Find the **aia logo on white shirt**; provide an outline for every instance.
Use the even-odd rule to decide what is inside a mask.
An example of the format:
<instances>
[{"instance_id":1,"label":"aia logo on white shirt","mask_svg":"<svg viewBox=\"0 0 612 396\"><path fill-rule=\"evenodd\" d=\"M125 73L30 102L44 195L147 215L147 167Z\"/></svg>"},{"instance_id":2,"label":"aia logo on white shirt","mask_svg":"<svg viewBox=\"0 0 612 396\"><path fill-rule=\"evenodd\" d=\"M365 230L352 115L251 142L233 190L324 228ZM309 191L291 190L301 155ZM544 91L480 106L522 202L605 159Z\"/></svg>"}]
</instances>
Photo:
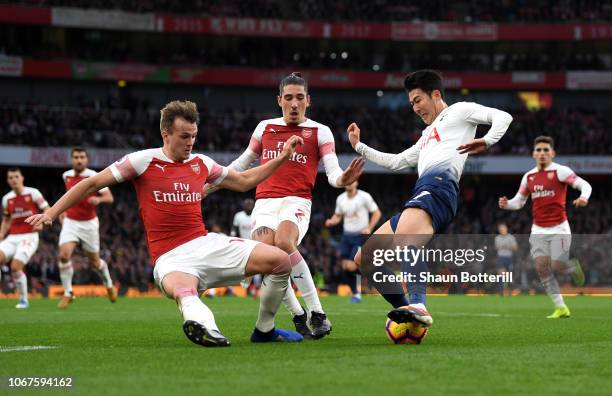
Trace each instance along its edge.
<instances>
[{"instance_id":1,"label":"aia logo on white shirt","mask_svg":"<svg viewBox=\"0 0 612 396\"><path fill-rule=\"evenodd\" d=\"M304 128L302 131L302 136L305 138L309 138L311 137L313 132L312 129L308 128Z\"/></svg>"},{"instance_id":2,"label":"aia logo on white shirt","mask_svg":"<svg viewBox=\"0 0 612 396\"><path fill-rule=\"evenodd\" d=\"M200 166L197 162L196 164L192 164L191 167L192 171L197 174L199 175L200 173Z\"/></svg>"}]
</instances>

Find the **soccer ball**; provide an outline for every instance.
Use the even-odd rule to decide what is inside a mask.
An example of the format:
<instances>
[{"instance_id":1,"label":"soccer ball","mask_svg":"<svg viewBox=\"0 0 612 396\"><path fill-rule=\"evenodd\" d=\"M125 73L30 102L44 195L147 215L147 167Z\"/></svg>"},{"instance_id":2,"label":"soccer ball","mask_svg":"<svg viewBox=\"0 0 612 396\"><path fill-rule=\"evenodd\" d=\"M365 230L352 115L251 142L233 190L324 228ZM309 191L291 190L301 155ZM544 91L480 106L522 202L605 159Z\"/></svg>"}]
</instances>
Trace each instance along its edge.
<instances>
[{"instance_id":1,"label":"soccer ball","mask_svg":"<svg viewBox=\"0 0 612 396\"><path fill-rule=\"evenodd\" d=\"M406 323L397 323L387 318L385 329L388 338L395 344L420 344L426 336L428 331L427 327L412 322Z\"/></svg>"}]
</instances>

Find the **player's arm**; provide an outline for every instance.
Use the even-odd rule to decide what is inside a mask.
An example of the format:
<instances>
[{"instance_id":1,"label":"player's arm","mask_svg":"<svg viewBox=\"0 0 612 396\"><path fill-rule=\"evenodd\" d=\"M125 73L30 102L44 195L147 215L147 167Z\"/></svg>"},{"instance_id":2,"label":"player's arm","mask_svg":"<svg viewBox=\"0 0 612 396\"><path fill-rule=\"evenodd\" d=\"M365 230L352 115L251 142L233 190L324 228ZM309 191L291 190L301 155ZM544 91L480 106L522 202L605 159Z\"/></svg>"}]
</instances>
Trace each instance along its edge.
<instances>
[{"instance_id":1,"label":"player's arm","mask_svg":"<svg viewBox=\"0 0 612 396\"><path fill-rule=\"evenodd\" d=\"M525 204L528 198L527 174L525 174L522 179L519 189L515 196L510 200L505 196L499 198L498 204L501 209L508 210L518 210L522 208Z\"/></svg>"},{"instance_id":2,"label":"player's arm","mask_svg":"<svg viewBox=\"0 0 612 396\"><path fill-rule=\"evenodd\" d=\"M4 212L0 226L0 240L4 240L8 234L10 227L11 223L11 219L10 215L6 212Z\"/></svg>"},{"instance_id":3,"label":"player's arm","mask_svg":"<svg viewBox=\"0 0 612 396\"><path fill-rule=\"evenodd\" d=\"M370 220L369 221L368 228L362 231L362 234L367 234L367 235L371 234L380 220L382 214L380 210L381 209L376 209L375 211L371 212Z\"/></svg>"},{"instance_id":4,"label":"player's arm","mask_svg":"<svg viewBox=\"0 0 612 396\"><path fill-rule=\"evenodd\" d=\"M54 220L62 213L85 198L90 194L98 191L103 188L108 187L117 183L115 178L109 167L103 171L85 179L66 192L53 206L41 214L34 215L27 218L25 222L34 226L43 225L51 225Z\"/></svg>"},{"instance_id":5,"label":"player's arm","mask_svg":"<svg viewBox=\"0 0 612 396\"><path fill-rule=\"evenodd\" d=\"M478 154L486 151L491 146L500 140L504 135L513 119L510 114L501 110L484 106L475 103L465 104L465 120L470 123L491 125L490 129L483 138L474 139L467 143L462 145L457 148L460 154Z\"/></svg>"},{"instance_id":6,"label":"player's arm","mask_svg":"<svg viewBox=\"0 0 612 396\"><path fill-rule=\"evenodd\" d=\"M227 176L218 185L219 188L225 188L230 190L243 192L252 189L267 178L293 155L298 144L303 144L303 138L293 135L285 142L281 154L276 158L267 162L263 165L252 168L241 172L228 168Z\"/></svg>"},{"instance_id":7,"label":"player's arm","mask_svg":"<svg viewBox=\"0 0 612 396\"><path fill-rule=\"evenodd\" d=\"M350 184L357 180L362 174L365 161L362 157L354 158L346 169L342 170L339 164L337 156L335 152L335 144L333 135L330 129L326 127L321 129L318 135L318 139L319 155L323 162L324 168L328 179L328 183L333 187L340 188Z\"/></svg>"},{"instance_id":8,"label":"player's arm","mask_svg":"<svg viewBox=\"0 0 612 396\"><path fill-rule=\"evenodd\" d=\"M107 188L100 191L99 190L98 196L91 197L88 201L92 205L96 206L100 204L111 204L114 202L114 198L110 189Z\"/></svg>"},{"instance_id":9,"label":"player's arm","mask_svg":"<svg viewBox=\"0 0 612 396\"><path fill-rule=\"evenodd\" d=\"M578 176L568 167L562 165L557 172L558 177L560 181L569 185L573 188L579 190L581 193L580 197L573 201L573 205L576 207L584 207L588 205L588 201L592 192L592 186L585 180Z\"/></svg>"},{"instance_id":10,"label":"player's arm","mask_svg":"<svg viewBox=\"0 0 612 396\"><path fill-rule=\"evenodd\" d=\"M325 227L332 227L338 224L342 221L343 217L343 215L339 213L334 213L334 215L330 218L325 220Z\"/></svg>"},{"instance_id":11,"label":"player's arm","mask_svg":"<svg viewBox=\"0 0 612 396\"><path fill-rule=\"evenodd\" d=\"M419 156L421 139L414 145L403 152L398 154L383 153L368 146L360 141L360 130L356 123L352 123L347 129L349 140L352 146L356 151L367 159L389 170L396 171L404 169L409 167L413 167L417 165Z\"/></svg>"}]
</instances>

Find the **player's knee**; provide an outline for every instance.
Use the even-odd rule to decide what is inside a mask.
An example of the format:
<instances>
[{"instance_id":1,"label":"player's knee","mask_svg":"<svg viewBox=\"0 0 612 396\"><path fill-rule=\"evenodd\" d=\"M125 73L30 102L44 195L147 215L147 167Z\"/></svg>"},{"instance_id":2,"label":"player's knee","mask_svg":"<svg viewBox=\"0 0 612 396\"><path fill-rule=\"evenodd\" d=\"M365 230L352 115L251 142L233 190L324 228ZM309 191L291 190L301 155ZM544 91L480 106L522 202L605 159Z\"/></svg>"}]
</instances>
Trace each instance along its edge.
<instances>
[{"instance_id":1,"label":"player's knee","mask_svg":"<svg viewBox=\"0 0 612 396\"><path fill-rule=\"evenodd\" d=\"M21 262L17 260L13 260L10 265L10 266L12 273L16 274L21 272L24 266L25 265Z\"/></svg>"},{"instance_id":2,"label":"player's knee","mask_svg":"<svg viewBox=\"0 0 612 396\"><path fill-rule=\"evenodd\" d=\"M288 254L284 251L280 249L274 249L271 253L267 273L275 275L283 275L291 273L291 260Z\"/></svg>"},{"instance_id":3,"label":"player's knee","mask_svg":"<svg viewBox=\"0 0 612 396\"><path fill-rule=\"evenodd\" d=\"M353 260L357 268L359 268L361 263L361 249L360 251L359 249L355 255L354 260Z\"/></svg>"},{"instance_id":4,"label":"player's knee","mask_svg":"<svg viewBox=\"0 0 612 396\"><path fill-rule=\"evenodd\" d=\"M71 260L69 259L71 258L69 254L66 252L64 252L60 251L59 258L60 262L63 264L64 264Z\"/></svg>"},{"instance_id":5,"label":"player's knee","mask_svg":"<svg viewBox=\"0 0 612 396\"><path fill-rule=\"evenodd\" d=\"M286 238L277 236L277 238L275 238L275 246L287 253L291 253L295 251L297 248L294 242Z\"/></svg>"}]
</instances>

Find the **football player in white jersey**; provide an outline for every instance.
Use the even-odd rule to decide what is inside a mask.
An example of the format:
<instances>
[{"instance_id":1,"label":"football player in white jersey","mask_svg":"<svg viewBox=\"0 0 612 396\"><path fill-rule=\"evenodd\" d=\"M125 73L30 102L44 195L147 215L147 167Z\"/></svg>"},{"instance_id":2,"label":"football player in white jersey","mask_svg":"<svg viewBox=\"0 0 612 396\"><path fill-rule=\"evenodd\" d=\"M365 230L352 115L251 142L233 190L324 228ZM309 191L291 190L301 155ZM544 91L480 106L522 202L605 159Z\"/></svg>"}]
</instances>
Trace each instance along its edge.
<instances>
[{"instance_id":1,"label":"football player in white jersey","mask_svg":"<svg viewBox=\"0 0 612 396\"><path fill-rule=\"evenodd\" d=\"M418 178L411 198L405 203L404 208L376 230L375 235L393 235L400 240L398 244L414 249L425 245L435 233L442 233L452 221L456 213L459 182L467 156L484 152L504 135L513 119L509 114L500 110L468 102L459 102L449 106L445 101L442 77L438 72L431 70L420 70L408 75L403 83L413 110L427 125L417 143L399 154L382 153L360 142L360 130L356 123L352 123L347 130L350 143L357 152L380 166L395 171L418 165ZM401 267L418 279L409 284L409 300L406 299L401 283L376 282L372 279L371 283L394 308L387 316L395 322L414 322L429 327L434 322L425 305L426 283L419 281L419 274L427 272L427 264L421 260L413 263L404 262ZM476 129L479 124L492 125L484 138L475 139ZM362 270L367 275L373 275L372 263L363 263ZM361 265L361 252L358 252L355 261ZM382 266L383 273L392 271Z\"/></svg>"},{"instance_id":2,"label":"football player in white jersey","mask_svg":"<svg viewBox=\"0 0 612 396\"><path fill-rule=\"evenodd\" d=\"M352 295L351 303L357 303L361 302L361 276L354 261L355 255L366 237L370 235L377 224L381 217L381 212L376 203L370 194L362 190L358 189L358 182L356 181L345 187L345 192L338 196L334 215L325 221L325 227L331 227L338 224L343 220L343 232L340 245L340 251L342 262L342 267L345 273L346 280L351 288Z\"/></svg>"},{"instance_id":3,"label":"football player in white jersey","mask_svg":"<svg viewBox=\"0 0 612 396\"><path fill-rule=\"evenodd\" d=\"M592 191L591 185L586 181L578 176L568 167L552 162L555 155L554 146L554 140L547 136L538 136L534 142L534 150L532 155L536 162L536 167L524 174L517 194L509 201L506 196L499 198L499 208L509 210L520 210L524 205L530 195L532 200L533 222L530 239L531 255L535 261L536 270L544 288L555 306L555 310L548 318L553 319L570 317L570 309L565 305L554 271L561 275L570 274L577 285L582 286L584 282L584 274L577 259L569 259L571 240L571 232L565 208L567 187L568 185L581 191L581 195L572 202L577 208L586 206Z\"/></svg>"},{"instance_id":4,"label":"football player in white jersey","mask_svg":"<svg viewBox=\"0 0 612 396\"><path fill-rule=\"evenodd\" d=\"M243 210L235 214L232 225L231 236L238 236L244 239L251 239L251 235L253 220L251 216L255 202L252 198L247 198L242 203ZM241 286L246 289L250 295L256 298L258 289L261 285L262 277L259 273L251 278L247 278L241 282Z\"/></svg>"}]
</instances>

